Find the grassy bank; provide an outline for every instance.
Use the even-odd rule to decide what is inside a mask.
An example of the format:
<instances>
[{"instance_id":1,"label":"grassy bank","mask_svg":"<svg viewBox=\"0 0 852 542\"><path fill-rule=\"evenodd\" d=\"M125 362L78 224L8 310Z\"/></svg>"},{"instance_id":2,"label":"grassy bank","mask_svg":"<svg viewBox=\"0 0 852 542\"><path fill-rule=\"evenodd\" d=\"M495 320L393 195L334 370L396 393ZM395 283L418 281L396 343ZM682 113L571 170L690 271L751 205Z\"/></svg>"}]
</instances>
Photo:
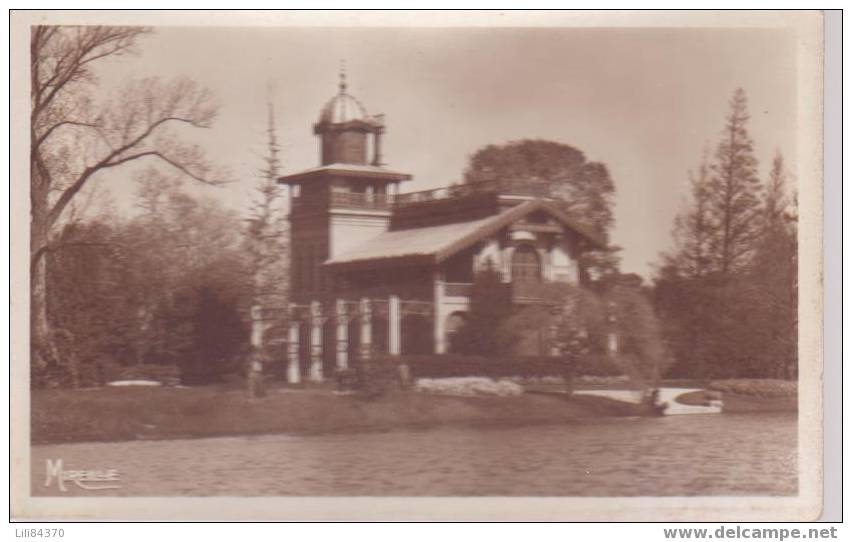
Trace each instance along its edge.
<instances>
[{"instance_id":1,"label":"grassy bank","mask_svg":"<svg viewBox=\"0 0 852 542\"><path fill-rule=\"evenodd\" d=\"M795 381L784 381L769 379L743 379L714 381L690 379L681 379L677 380L666 380L661 383L662 387L693 388L709 390L711 394L701 391L681 395L678 401L684 404L705 405L715 395L723 401L723 413L734 413L796 412L798 408L797 386ZM576 390L616 390L629 388L629 384L617 379L600 379L596 380L581 380L574 384ZM565 388L563 383L538 383L524 386L527 391L538 393L558 392Z\"/></svg>"},{"instance_id":2,"label":"grassy bank","mask_svg":"<svg viewBox=\"0 0 852 542\"><path fill-rule=\"evenodd\" d=\"M228 435L282 433L307 434L354 431L381 431L396 428L421 428L441 426L488 426L563 423L589 417L645 415L643 408L598 397L581 396L570 398L526 394L515 397L452 397L410 392L396 392L377 399L368 400L354 395L336 395L327 390L293 390L284 388L272 389L264 399L249 401L243 389L228 389L212 386L193 388L103 388L88 390L35 390L32 394L32 442L36 444L68 442L207 437Z\"/></svg>"}]
</instances>

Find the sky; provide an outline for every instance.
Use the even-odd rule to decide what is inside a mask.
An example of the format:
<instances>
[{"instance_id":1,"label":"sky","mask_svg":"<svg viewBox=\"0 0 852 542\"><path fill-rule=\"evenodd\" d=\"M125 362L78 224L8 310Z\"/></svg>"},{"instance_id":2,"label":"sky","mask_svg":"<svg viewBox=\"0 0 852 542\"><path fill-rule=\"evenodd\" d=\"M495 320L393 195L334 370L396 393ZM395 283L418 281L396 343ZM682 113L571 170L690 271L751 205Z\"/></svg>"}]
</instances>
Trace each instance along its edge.
<instances>
[{"instance_id":1,"label":"sky","mask_svg":"<svg viewBox=\"0 0 852 542\"><path fill-rule=\"evenodd\" d=\"M402 191L424 190L461 180L468 158L480 147L526 138L544 138L581 149L589 160L606 164L616 187L615 222L610 241L621 248L622 270L651 278L660 253L670 248L672 220L686 204L688 171L698 165L704 149L716 147L733 90L741 86L747 93L751 118L748 128L755 144L761 178L766 178L774 152L781 151L791 172L796 168L796 36L789 30L746 28L265 28L157 27L153 34L140 40L137 55L105 60L98 68L99 84L105 92L131 78L188 76L214 92L220 111L213 128L186 133L186 138L201 145L215 163L230 168L236 181L224 187L196 189L243 213L247 208L265 147L268 99L274 104L284 175L319 165L318 142L311 129L324 103L336 93L340 60L345 59L349 92L362 102L370 114L384 113L387 131L383 141L383 157L389 168L413 174L414 179L402 186ZM100 180L120 207L129 201L133 183L112 181L116 177L131 177L132 167Z\"/></svg>"}]
</instances>

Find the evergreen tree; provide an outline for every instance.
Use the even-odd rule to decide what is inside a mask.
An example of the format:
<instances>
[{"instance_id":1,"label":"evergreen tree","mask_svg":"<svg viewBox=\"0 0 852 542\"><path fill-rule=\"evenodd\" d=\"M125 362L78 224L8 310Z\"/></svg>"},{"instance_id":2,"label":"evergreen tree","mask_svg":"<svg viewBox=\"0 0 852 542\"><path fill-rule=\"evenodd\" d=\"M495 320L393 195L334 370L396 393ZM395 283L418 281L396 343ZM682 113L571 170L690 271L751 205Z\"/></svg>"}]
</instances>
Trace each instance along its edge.
<instances>
[{"instance_id":1,"label":"evergreen tree","mask_svg":"<svg viewBox=\"0 0 852 542\"><path fill-rule=\"evenodd\" d=\"M288 300L288 248L287 221L282 204L283 192L277 181L280 174L280 148L277 137L273 104L268 102L267 148L256 186L244 242L247 253L249 270L247 287L249 307L252 321L252 349L248 364L248 378L249 392L252 397L261 387L263 362L271 353L266 349L272 338L281 338L284 328L279 321L276 327L269 322L270 309L284 309Z\"/></svg>"},{"instance_id":2,"label":"evergreen tree","mask_svg":"<svg viewBox=\"0 0 852 542\"><path fill-rule=\"evenodd\" d=\"M707 377L764 377L790 373L777 367L789 367L795 360L795 278L795 232L787 215L790 206L785 193L783 159L776 157L766 188L762 193L753 146L746 127L748 116L745 93L738 88L731 101L722 137L709 168L705 161L691 180L691 206L675 220L675 250L666 255L655 282L654 298L657 310L664 322L664 333L677 362L672 372L678 376Z\"/></svg>"},{"instance_id":3,"label":"evergreen tree","mask_svg":"<svg viewBox=\"0 0 852 542\"><path fill-rule=\"evenodd\" d=\"M711 175L709 183L709 213L714 225L710 244L711 254L711 269L726 278L745 269L752 254L759 221L760 203L759 197L760 181L757 172L757 161L754 155L753 143L746 128L749 117L745 92L739 87L730 102L730 108L723 134L715 153L715 160L711 167Z\"/></svg>"},{"instance_id":4,"label":"evergreen tree","mask_svg":"<svg viewBox=\"0 0 852 542\"><path fill-rule=\"evenodd\" d=\"M796 373L797 349L797 318L798 300L797 277L797 233L795 201L787 195L787 181L783 158L780 153L776 153L764 193L759 237L757 241L750 279L755 286L754 306L760 317L752 319L762 344L761 357L758 361L761 372L782 378L793 378Z\"/></svg>"},{"instance_id":5,"label":"evergreen tree","mask_svg":"<svg viewBox=\"0 0 852 542\"><path fill-rule=\"evenodd\" d=\"M282 206L283 192L277 180L280 175L281 164L279 159L280 147L277 140L273 105L269 103L268 107L267 150L263 160L264 166L260 171L260 177L255 188L255 192L248 222L247 245L250 259L251 277L251 294L252 304L264 307L284 307L287 301L288 282L287 265L287 220Z\"/></svg>"},{"instance_id":6,"label":"evergreen tree","mask_svg":"<svg viewBox=\"0 0 852 542\"><path fill-rule=\"evenodd\" d=\"M709 166L706 152L696 172L688 172L689 179L691 200L687 209L676 217L673 232L675 251L664 256L666 263L677 269L682 276L693 278L701 277L709 271L711 253L712 223L710 213L710 183Z\"/></svg>"}]
</instances>

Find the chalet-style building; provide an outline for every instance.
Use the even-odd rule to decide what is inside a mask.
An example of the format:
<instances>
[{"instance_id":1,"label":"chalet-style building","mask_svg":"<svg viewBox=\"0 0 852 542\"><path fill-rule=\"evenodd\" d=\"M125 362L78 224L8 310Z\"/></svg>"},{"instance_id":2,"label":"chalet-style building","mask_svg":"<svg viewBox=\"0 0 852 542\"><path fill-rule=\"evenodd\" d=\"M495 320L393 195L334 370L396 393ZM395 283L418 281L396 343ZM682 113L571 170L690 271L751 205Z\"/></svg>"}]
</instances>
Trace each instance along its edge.
<instances>
[{"instance_id":1,"label":"chalet-style building","mask_svg":"<svg viewBox=\"0 0 852 542\"><path fill-rule=\"evenodd\" d=\"M506 179L499 182L458 185L426 191L402 193L399 186L413 177L385 166L381 150L385 126L383 115L370 116L360 102L348 93L343 75L338 93L325 104L313 129L319 138L320 166L278 179L289 187L291 236L291 320L288 377L293 382L304 376L318 381L338 368L345 368L354 357L385 353L446 353L450 347L449 337L463 321L469 306L469 293L476 271L491 263L511 290L514 302L523 303L525 286L542 281L580 282L584 274L577 255L590 248L605 248L605 241L599 235L560 211L543 186Z\"/></svg>"}]
</instances>

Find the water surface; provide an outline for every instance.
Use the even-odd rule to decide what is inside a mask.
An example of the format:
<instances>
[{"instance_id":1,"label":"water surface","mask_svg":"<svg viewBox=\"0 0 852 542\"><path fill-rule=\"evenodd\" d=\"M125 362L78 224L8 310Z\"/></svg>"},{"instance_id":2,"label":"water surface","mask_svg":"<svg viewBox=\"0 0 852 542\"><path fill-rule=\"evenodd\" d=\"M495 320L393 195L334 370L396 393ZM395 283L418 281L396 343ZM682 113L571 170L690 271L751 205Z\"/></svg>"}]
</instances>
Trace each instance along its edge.
<instances>
[{"instance_id":1,"label":"water surface","mask_svg":"<svg viewBox=\"0 0 852 542\"><path fill-rule=\"evenodd\" d=\"M182 440L45 445L32 447L32 487L34 495L151 496L369 495L478 496L519 495L542 496L662 496L793 495L797 493L796 414L721 415L628 419L594 419L572 424L480 429L457 428L311 436L270 435ZM44 487L46 459L61 459L65 469L118 469L121 480L119 490L85 491L71 485L64 494L54 485Z\"/></svg>"}]
</instances>

